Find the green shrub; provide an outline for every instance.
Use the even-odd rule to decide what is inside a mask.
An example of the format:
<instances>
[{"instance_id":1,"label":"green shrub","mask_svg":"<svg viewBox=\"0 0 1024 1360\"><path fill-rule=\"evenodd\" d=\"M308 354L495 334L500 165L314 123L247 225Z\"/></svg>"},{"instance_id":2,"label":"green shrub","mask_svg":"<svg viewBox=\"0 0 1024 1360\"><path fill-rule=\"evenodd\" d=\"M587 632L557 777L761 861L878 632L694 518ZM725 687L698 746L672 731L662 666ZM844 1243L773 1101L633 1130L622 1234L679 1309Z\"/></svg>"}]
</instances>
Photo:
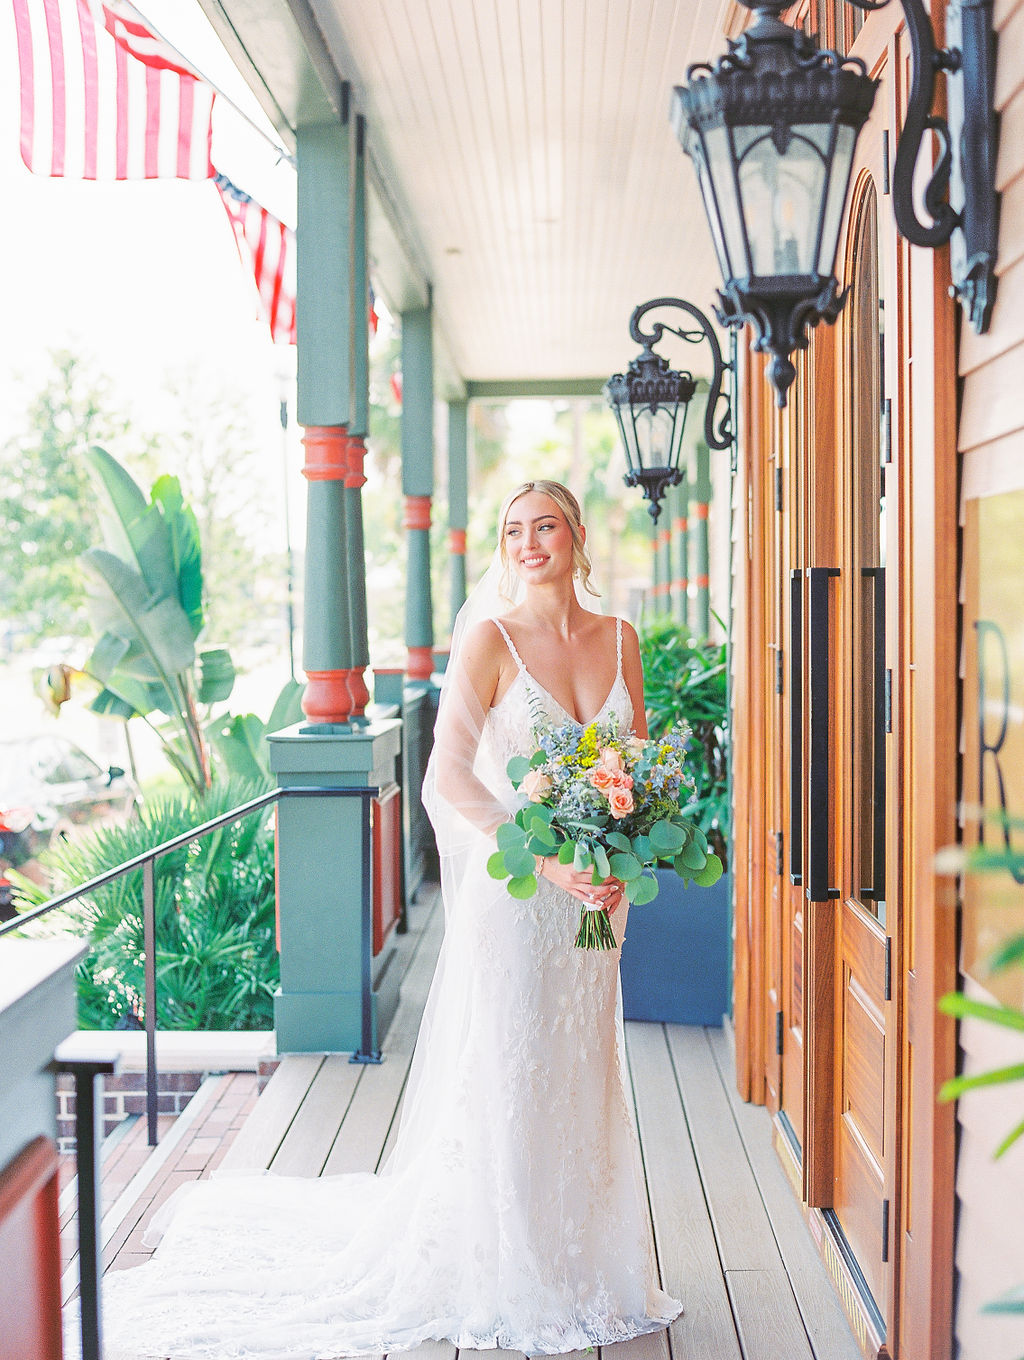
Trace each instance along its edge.
<instances>
[{"instance_id":1,"label":"green shrub","mask_svg":"<svg viewBox=\"0 0 1024 1360\"><path fill-rule=\"evenodd\" d=\"M272 999L280 978L275 943L275 891L272 810L265 808L156 860L157 1024L160 1029L183 1030L210 1029L245 1030L273 1028ZM138 868L41 921L37 929L68 931L89 938L92 948L78 969L78 1009L81 1028L108 1029L131 1024L143 1015L144 977L142 870ZM142 808L137 818L123 825L108 826L47 853L46 864L53 876L52 894L79 884L265 792L268 784L226 779L200 798L186 792L160 797ZM49 895L40 889L38 901Z\"/></svg>"},{"instance_id":2,"label":"green shrub","mask_svg":"<svg viewBox=\"0 0 1024 1360\"><path fill-rule=\"evenodd\" d=\"M687 754L686 771L694 780L696 795L687 810L706 835L713 850L727 864L726 841L729 825L728 750L728 682L725 644L693 636L685 626L670 618L659 618L645 623L639 634L644 677L646 712L650 734L657 737L685 719L694 736Z\"/></svg>"}]
</instances>

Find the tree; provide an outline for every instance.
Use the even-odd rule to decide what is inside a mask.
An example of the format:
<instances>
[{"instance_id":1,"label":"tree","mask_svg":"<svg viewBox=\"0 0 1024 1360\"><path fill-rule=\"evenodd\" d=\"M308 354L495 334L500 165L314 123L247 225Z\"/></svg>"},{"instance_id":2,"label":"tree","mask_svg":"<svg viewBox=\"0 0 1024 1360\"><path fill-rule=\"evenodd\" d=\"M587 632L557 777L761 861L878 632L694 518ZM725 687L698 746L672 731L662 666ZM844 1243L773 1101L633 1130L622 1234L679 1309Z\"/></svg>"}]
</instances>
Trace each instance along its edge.
<instances>
[{"instance_id":1,"label":"tree","mask_svg":"<svg viewBox=\"0 0 1024 1360\"><path fill-rule=\"evenodd\" d=\"M162 424L161 455L165 464L173 467L196 518L203 550L207 636L231 647L281 637L266 625L283 617L286 588L286 563L283 548L266 547L281 516L278 472L269 477L250 414L242 405L241 397L200 372L187 371L168 382L171 405ZM276 404L268 400L265 414L276 422Z\"/></svg>"},{"instance_id":2,"label":"tree","mask_svg":"<svg viewBox=\"0 0 1024 1360\"><path fill-rule=\"evenodd\" d=\"M77 560L97 535L97 507L87 471L77 453L94 441L118 452L130 446L148 453L153 443L139 436L126 416L112 414L109 384L69 350L53 352L53 369L27 408L26 429L10 438L3 447L4 480L0 500L0 596L5 614L16 619L26 642L32 645L57 634L85 639L89 634L84 585Z\"/></svg>"}]
</instances>

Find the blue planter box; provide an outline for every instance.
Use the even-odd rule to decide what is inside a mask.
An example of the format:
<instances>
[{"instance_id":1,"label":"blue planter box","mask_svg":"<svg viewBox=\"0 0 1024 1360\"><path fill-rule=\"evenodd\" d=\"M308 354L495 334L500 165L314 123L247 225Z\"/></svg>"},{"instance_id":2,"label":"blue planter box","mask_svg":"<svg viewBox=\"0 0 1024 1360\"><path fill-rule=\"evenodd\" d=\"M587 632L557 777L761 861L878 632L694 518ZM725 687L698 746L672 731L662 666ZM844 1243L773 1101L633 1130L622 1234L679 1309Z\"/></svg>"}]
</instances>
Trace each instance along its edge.
<instances>
[{"instance_id":1,"label":"blue planter box","mask_svg":"<svg viewBox=\"0 0 1024 1360\"><path fill-rule=\"evenodd\" d=\"M652 903L631 907L621 957L621 971L624 1018L629 1019L721 1026L723 1015L730 1010L731 931L731 880L728 872L711 889L687 885L671 870L659 870L660 893Z\"/></svg>"}]
</instances>

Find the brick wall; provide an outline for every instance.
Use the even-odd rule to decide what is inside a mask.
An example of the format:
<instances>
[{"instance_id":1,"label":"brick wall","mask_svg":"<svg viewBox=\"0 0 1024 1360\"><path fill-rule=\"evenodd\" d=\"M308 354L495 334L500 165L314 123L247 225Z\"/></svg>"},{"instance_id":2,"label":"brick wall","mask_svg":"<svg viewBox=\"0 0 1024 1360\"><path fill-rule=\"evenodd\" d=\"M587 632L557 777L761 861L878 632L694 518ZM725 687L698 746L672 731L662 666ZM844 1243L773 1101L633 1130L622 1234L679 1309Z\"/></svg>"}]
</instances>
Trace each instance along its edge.
<instances>
[{"instance_id":1,"label":"brick wall","mask_svg":"<svg viewBox=\"0 0 1024 1360\"><path fill-rule=\"evenodd\" d=\"M130 1114L146 1114L146 1078L144 1072L130 1072L126 1074L104 1077L104 1107L102 1136L106 1136ZM196 1072L160 1072L158 1079L158 1113L179 1114L198 1089L205 1074ZM75 1151L75 1112L76 1100L72 1077L63 1075L57 1078L57 1103L58 1146L61 1154Z\"/></svg>"}]
</instances>

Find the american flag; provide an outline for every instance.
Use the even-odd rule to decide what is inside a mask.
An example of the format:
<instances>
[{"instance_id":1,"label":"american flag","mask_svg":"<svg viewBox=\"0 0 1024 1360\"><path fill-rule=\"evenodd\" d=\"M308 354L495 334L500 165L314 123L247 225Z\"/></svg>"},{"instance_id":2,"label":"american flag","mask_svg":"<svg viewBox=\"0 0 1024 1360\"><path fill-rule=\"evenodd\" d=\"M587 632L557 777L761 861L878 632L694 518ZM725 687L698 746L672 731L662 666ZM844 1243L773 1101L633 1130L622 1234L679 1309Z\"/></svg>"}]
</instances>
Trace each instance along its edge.
<instances>
[{"instance_id":1,"label":"american flag","mask_svg":"<svg viewBox=\"0 0 1024 1360\"><path fill-rule=\"evenodd\" d=\"M13 0L21 82L21 157L29 170L41 175L89 180L122 180L164 178L207 179L215 173L210 159L214 92L169 45L151 31L134 8L120 0Z\"/></svg>"},{"instance_id":2,"label":"american flag","mask_svg":"<svg viewBox=\"0 0 1024 1360\"><path fill-rule=\"evenodd\" d=\"M217 172L215 181L232 226L242 264L252 270L258 292L260 314L269 324L273 341L277 343L296 343L296 252L295 233L234 185L223 175Z\"/></svg>"}]
</instances>

